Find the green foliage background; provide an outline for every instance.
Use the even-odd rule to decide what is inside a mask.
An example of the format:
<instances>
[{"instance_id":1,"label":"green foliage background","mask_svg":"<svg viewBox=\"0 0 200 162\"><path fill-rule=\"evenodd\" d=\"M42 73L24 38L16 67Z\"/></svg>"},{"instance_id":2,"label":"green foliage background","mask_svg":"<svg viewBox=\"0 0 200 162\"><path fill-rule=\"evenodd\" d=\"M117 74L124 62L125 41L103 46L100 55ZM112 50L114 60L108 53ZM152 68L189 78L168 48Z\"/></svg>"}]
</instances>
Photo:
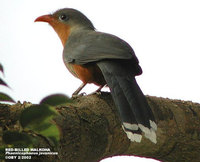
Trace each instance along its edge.
<instances>
[{"instance_id":1,"label":"green foliage background","mask_svg":"<svg viewBox=\"0 0 200 162\"><path fill-rule=\"evenodd\" d=\"M36 148L38 147L40 138L46 139L45 140L53 150L57 150L59 146L60 136L60 132L58 127L54 121L53 119L60 114L56 111L56 106L65 104L66 103L71 102L71 100L67 96L60 94L55 94L46 97L38 104L32 105L32 104L24 109L20 115L18 120L20 127L20 129L15 131L7 129L3 129L2 132L1 137L2 135L3 146L0 147L0 159L4 159L5 153L5 148ZM15 103L15 101L8 95L2 92L0 92L0 103L3 102L8 102ZM9 87L4 80L0 78L0 86L5 86L9 88ZM2 64L0 64L0 71L4 76L4 70Z\"/></svg>"}]
</instances>

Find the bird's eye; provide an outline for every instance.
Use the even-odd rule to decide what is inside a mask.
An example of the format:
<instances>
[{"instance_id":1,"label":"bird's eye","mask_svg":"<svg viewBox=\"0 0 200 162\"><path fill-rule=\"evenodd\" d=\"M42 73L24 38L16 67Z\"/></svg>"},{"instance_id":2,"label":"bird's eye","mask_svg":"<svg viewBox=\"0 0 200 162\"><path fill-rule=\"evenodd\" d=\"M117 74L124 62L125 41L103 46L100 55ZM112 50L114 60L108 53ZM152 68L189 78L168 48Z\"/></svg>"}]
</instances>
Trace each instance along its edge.
<instances>
[{"instance_id":1,"label":"bird's eye","mask_svg":"<svg viewBox=\"0 0 200 162\"><path fill-rule=\"evenodd\" d=\"M68 16L67 16L64 14L63 14L59 16L59 18L61 21L65 21L69 19Z\"/></svg>"}]
</instances>

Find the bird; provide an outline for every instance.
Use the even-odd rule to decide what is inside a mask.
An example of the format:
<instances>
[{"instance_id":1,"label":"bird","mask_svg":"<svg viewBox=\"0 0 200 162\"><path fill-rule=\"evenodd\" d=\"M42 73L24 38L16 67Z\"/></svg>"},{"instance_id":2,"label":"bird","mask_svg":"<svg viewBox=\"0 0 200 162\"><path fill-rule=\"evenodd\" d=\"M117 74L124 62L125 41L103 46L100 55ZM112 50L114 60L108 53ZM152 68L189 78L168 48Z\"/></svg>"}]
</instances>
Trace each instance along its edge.
<instances>
[{"instance_id":1,"label":"bird","mask_svg":"<svg viewBox=\"0 0 200 162\"><path fill-rule=\"evenodd\" d=\"M99 91L106 85L109 87L112 97L118 111L121 120L122 128L131 142L141 142L143 135L152 142L156 144L157 143L156 134L157 126L154 115L144 95L136 81L135 77L142 74L142 69L132 47L125 41L114 35L98 31L96 29L91 21L81 12L72 8L64 8L58 10L51 14L43 15L35 19L35 22L46 22L53 28L59 37L64 48L63 51L63 60L66 67L74 76L82 81L81 86L72 95L78 95L85 85L89 83L92 83L99 86Z\"/></svg>"}]
</instances>

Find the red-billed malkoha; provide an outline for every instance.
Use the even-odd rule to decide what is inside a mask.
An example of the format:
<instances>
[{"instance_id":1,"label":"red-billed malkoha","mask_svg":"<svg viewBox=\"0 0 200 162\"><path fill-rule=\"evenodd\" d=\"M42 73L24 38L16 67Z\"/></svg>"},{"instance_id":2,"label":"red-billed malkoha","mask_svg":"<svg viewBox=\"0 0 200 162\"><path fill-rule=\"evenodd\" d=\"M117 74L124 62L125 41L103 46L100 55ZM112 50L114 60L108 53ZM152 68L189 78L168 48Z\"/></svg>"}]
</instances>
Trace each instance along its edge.
<instances>
[{"instance_id":1,"label":"red-billed malkoha","mask_svg":"<svg viewBox=\"0 0 200 162\"><path fill-rule=\"evenodd\" d=\"M136 82L135 77L136 75L140 75L142 72L139 62L133 50L129 44L123 40L113 35L96 31L91 21L87 17L77 10L69 8L65 8L57 11L55 13L38 17L35 21L40 21L49 23L54 29L60 38L64 47L63 54L63 59L66 66L71 73L76 77L80 79L83 83L74 94L78 94L81 89L88 83L93 83L98 86L103 87L106 83L110 89L112 96L118 110L122 123L122 127L131 141L141 142L142 137L141 133L144 133L145 137L149 139L154 143L156 143L156 134L157 126L151 109L148 104L146 99L141 90Z\"/></svg>"}]
</instances>

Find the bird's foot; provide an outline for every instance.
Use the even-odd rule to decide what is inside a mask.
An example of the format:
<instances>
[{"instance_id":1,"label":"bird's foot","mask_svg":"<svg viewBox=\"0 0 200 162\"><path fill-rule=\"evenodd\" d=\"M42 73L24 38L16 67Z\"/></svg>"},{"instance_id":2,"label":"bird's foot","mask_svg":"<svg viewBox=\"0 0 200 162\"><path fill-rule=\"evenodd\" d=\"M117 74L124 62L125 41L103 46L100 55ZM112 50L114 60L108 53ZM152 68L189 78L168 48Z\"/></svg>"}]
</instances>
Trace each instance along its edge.
<instances>
[{"instance_id":1,"label":"bird's foot","mask_svg":"<svg viewBox=\"0 0 200 162\"><path fill-rule=\"evenodd\" d=\"M72 99L78 98L79 97L87 95L86 94L84 91L83 93L77 94L72 94Z\"/></svg>"},{"instance_id":2,"label":"bird's foot","mask_svg":"<svg viewBox=\"0 0 200 162\"><path fill-rule=\"evenodd\" d=\"M89 94L90 95L95 95L93 94L100 95L101 95L101 91L99 90L100 91L95 91Z\"/></svg>"}]
</instances>

